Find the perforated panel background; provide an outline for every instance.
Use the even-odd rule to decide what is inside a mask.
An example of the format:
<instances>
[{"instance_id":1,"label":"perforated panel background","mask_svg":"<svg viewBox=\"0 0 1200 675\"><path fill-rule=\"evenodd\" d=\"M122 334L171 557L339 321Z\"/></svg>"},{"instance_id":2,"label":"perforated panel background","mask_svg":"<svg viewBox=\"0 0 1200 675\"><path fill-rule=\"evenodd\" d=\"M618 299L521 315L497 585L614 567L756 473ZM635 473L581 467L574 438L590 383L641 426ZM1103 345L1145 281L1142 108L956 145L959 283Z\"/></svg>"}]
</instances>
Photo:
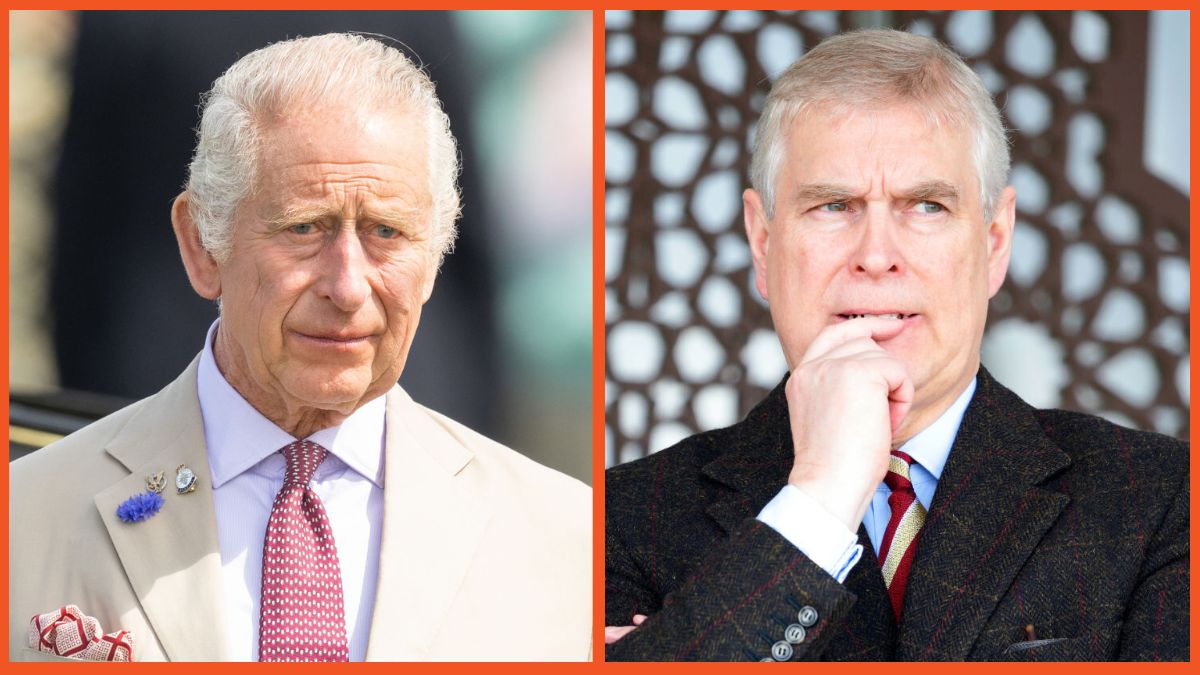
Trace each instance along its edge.
<instances>
[{"instance_id":1,"label":"perforated panel background","mask_svg":"<svg viewBox=\"0 0 1200 675\"><path fill-rule=\"evenodd\" d=\"M635 459L699 430L733 423L778 382L786 368L764 304L756 292L741 220L740 192L748 183L752 127L773 78L808 48L832 33L870 25L888 25L938 37L959 51L997 98L1013 143L1013 183L1018 191L1018 222L1008 280L991 305L982 359L998 378L1036 404L1094 412L1129 425L1187 437L1189 229L1186 179L1145 168L1149 14L1137 12L608 12L606 31L606 435L608 465Z\"/></svg>"}]
</instances>

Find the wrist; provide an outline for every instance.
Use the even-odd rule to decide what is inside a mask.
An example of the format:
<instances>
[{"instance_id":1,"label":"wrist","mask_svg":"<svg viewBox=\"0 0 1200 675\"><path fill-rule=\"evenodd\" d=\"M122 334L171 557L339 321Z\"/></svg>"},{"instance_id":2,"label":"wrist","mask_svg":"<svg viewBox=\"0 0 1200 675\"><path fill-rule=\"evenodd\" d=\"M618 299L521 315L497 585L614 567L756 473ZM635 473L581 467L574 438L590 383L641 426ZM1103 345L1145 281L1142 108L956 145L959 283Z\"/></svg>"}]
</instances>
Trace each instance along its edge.
<instances>
[{"instance_id":1,"label":"wrist","mask_svg":"<svg viewBox=\"0 0 1200 675\"><path fill-rule=\"evenodd\" d=\"M873 484L865 487L850 484L850 482L827 478L801 477L795 476L794 471L787 482L804 493L853 532L857 530L865 514L866 508L875 486Z\"/></svg>"}]
</instances>

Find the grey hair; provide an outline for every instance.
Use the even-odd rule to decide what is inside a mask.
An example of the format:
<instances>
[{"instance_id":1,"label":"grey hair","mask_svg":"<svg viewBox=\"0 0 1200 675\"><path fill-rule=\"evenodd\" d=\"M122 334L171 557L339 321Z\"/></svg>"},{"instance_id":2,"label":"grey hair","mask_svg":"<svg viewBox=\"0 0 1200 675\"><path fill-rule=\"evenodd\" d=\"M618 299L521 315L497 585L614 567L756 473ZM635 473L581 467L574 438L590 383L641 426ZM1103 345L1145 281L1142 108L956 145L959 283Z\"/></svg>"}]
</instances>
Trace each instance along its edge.
<instances>
[{"instance_id":1,"label":"grey hair","mask_svg":"<svg viewBox=\"0 0 1200 675\"><path fill-rule=\"evenodd\" d=\"M458 178L460 165L456 141L430 78L400 51L377 40L359 34L335 33L278 42L245 55L224 72L202 98L202 115L187 184L189 214L197 224L203 246L218 261L227 260L232 248L232 224L241 202L255 189L261 141L266 124L299 102L329 100L349 93L358 105L395 109L398 104L417 111L423 118L427 139L434 247L439 261L453 247L460 208Z\"/></svg>"},{"instance_id":2,"label":"grey hair","mask_svg":"<svg viewBox=\"0 0 1200 675\"><path fill-rule=\"evenodd\" d=\"M935 39L885 28L847 32L826 39L786 69L772 87L757 124L751 166L751 183L762 197L768 218L773 218L777 175L785 152L787 127L799 116L816 108L831 108L836 111L906 102L921 103L932 124L963 127L972 133L972 156L980 186L980 197L985 222L992 218L997 201L1007 183L1011 160L1006 132L996 105L977 74L968 67L959 56Z\"/></svg>"}]
</instances>

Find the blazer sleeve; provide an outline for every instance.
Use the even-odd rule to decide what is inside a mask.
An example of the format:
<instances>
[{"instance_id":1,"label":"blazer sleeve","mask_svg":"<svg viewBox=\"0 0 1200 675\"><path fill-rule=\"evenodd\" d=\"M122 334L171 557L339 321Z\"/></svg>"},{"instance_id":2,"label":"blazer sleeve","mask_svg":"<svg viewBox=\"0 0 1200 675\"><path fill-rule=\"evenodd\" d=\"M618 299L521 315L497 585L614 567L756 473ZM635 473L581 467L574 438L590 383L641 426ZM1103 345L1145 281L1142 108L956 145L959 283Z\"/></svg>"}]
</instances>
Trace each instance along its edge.
<instances>
[{"instance_id":1,"label":"blazer sleeve","mask_svg":"<svg viewBox=\"0 0 1200 675\"><path fill-rule=\"evenodd\" d=\"M1190 492L1187 475L1184 471L1180 486L1170 501L1161 524L1149 539L1142 567L1142 574L1127 604L1121 628L1121 639L1118 659L1124 661L1189 661L1189 599L1190 577L1189 510Z\"/></svg>"},{"instance_id":2,"label":"blazer sleeve","mask_svg":"<svg viewBox=\"0 0 1200 675\"><path fill-rule=\"evenodd\" d=\"M639 627L605 649L606 661L702 661L817 660L849 613L856 597L773 529L754 519L747 519L734 528L728 539L715 544L690 578L662 598L644 569L647 561L632 554L610 522L606 530L606 620L609 625L628 625L636 612L650 617ZM801 623L801 611L805 611L803 639L795 640L801 632L787 628Z\"/></svg>"}]
</instances>

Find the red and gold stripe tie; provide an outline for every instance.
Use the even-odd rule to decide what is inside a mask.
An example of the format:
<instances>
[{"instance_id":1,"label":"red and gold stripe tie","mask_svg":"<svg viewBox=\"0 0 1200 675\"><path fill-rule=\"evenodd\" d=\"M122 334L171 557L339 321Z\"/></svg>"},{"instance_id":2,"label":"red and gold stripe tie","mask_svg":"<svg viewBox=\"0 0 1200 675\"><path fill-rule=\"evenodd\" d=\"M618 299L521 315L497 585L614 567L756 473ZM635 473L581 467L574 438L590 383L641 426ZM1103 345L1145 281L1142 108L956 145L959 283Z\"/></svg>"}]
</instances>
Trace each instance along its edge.
<instances>
[{"instance_id":1,"label":"red and gold stripe tie","mask_svg":"<svg viewBox=\"0 0 1200 675\"><path fill-rule=\"evenodd\" d=\"M888 500L891 511L891 516L880 547L879 558L882 564L882 572L896 617L899 622L909 574L914 558L921 529L926 519L926 510L916 498L910 476L910 469L913 459L903 452L893 450L889 459L889 467L883 481L892 489Z\"/></svg>"}]
</instances>

